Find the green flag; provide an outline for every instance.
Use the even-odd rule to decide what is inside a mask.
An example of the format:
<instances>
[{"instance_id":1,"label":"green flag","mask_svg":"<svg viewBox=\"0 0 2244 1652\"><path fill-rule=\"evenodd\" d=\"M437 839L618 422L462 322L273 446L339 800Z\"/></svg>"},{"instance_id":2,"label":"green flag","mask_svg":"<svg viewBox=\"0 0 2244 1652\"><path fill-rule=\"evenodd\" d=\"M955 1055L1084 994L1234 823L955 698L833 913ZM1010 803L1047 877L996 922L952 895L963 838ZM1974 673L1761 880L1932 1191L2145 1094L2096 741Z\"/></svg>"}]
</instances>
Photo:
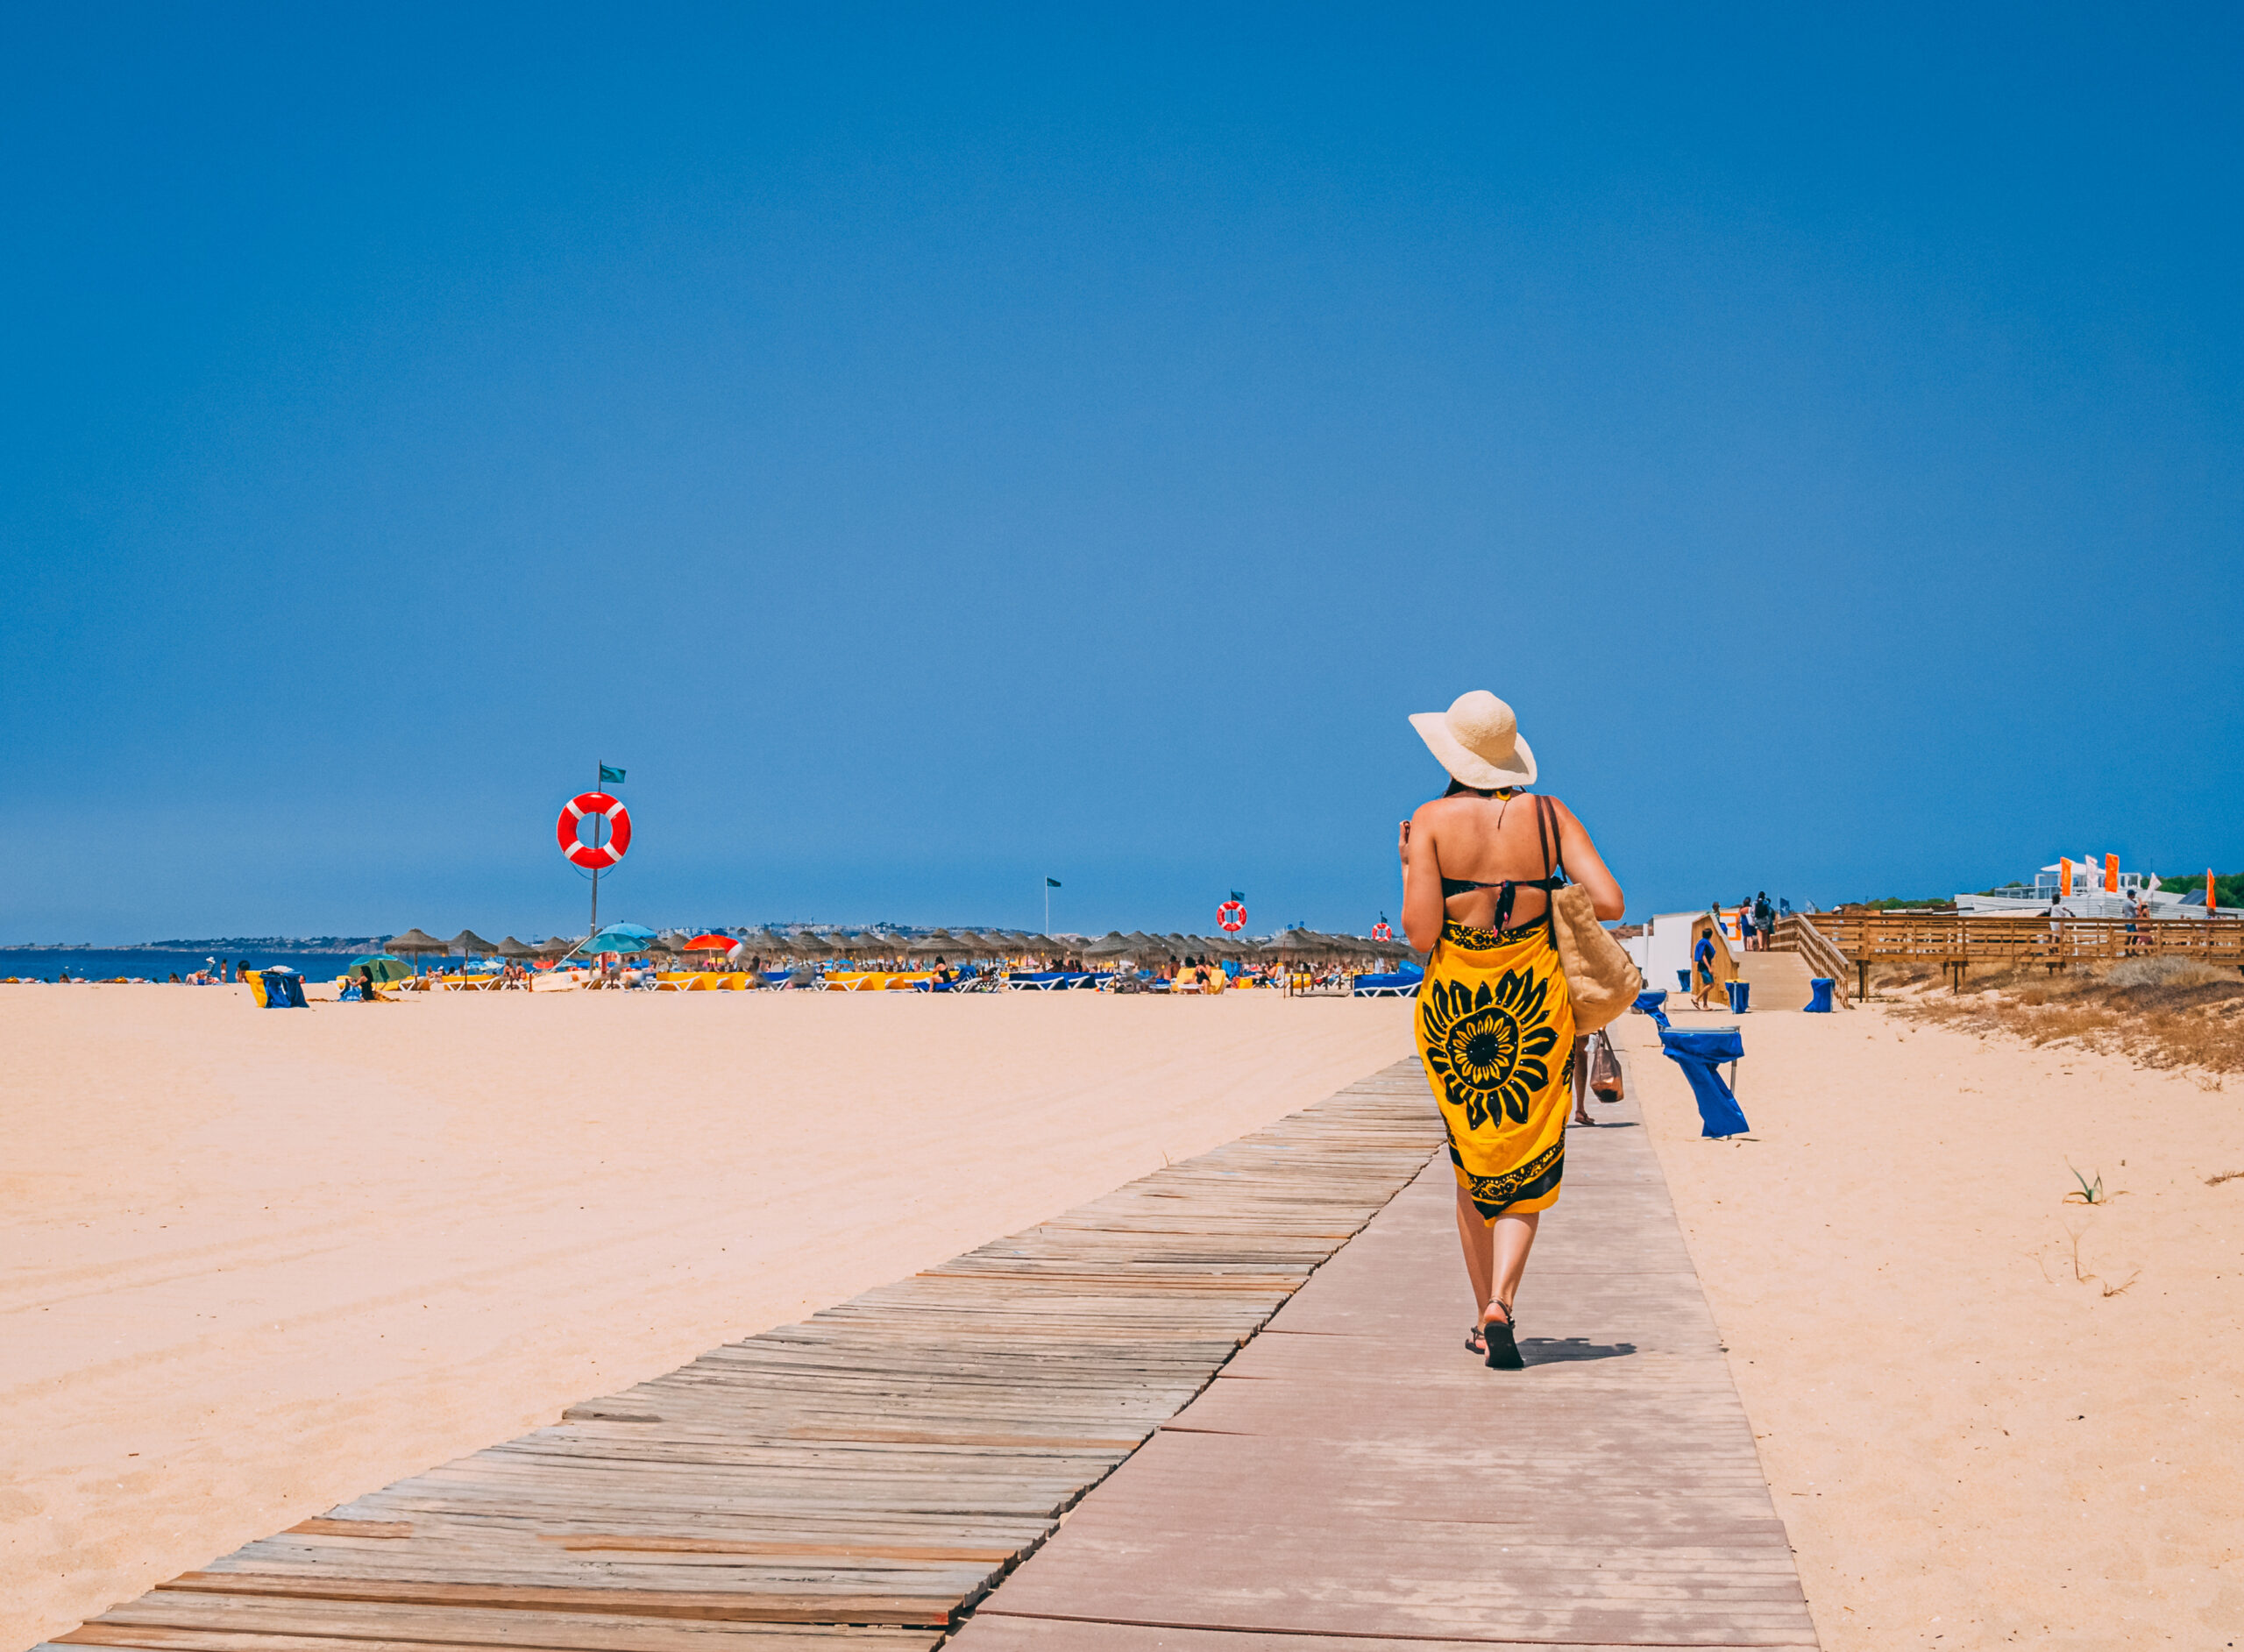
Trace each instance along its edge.
<instances>
[{"instance_id":1,"label":"green flag","mask_svg":"<svg viewBox=\"0 0 2244 1652\"><path fill-rule=\"evenodd\" d=\"M599 766L599 777L602 783L624 782L626 777L624 769L609 766L603 763Z\"/></svg>"},{"instance_id":2,"label":"green flag","mask_svg":"<svg viewBox=\"0 0 2244 1652\"><path fill-rule=\"evenodd\" d=\"M1062 886L1059 880L1046 876L1045 881L1046 885L1050 888L1059 888Z\"/></svg>"}]
</instances>

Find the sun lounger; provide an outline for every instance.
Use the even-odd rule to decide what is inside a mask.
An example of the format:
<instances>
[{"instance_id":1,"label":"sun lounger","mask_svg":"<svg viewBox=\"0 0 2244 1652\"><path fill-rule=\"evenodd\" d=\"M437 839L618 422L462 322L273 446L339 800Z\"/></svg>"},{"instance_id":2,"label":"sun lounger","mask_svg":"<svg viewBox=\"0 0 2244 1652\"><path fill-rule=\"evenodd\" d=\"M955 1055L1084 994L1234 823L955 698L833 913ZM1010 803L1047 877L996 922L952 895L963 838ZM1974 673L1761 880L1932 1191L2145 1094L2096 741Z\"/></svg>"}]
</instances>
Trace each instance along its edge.
<instances>
[{"instance_id":1,"label":"sun lounger","mask_svg":"<svg viewBox=\"0 0 2244 1652\"><path fill-rule=\"evenodd\" d=\"M1414 996L1424 979L1423 974L1396 973L1361 975L1353 978L1354 996L1371 997L1395 997Z\"/></svg>"}]
</instances>

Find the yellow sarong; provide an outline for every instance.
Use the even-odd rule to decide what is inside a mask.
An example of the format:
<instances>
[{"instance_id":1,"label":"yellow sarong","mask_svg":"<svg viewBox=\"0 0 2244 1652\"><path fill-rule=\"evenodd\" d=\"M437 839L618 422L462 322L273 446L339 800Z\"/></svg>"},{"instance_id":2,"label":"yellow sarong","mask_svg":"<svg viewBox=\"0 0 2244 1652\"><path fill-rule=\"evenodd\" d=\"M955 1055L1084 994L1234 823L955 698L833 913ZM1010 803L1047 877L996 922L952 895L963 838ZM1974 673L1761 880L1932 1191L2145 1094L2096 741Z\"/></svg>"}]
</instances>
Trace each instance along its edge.
<instances>
[{"instance_id":1,"label":"yellow sarong","mask_svg":"<svg viewBox=\"0 0 2244 1652\"><path fill-rule=\"evenodd\" d=\"M1566 983L1547 923L1538 919L1530 926L1502 933L1446 921L1418 994L1417 1032L1421 1054L1443 1118L1457 1181L1484 1219L1539 1212L1557 1202L1563 1170L1565 1130L1570 1107L1574 1020Z\"/></svg>"}]
</instances>

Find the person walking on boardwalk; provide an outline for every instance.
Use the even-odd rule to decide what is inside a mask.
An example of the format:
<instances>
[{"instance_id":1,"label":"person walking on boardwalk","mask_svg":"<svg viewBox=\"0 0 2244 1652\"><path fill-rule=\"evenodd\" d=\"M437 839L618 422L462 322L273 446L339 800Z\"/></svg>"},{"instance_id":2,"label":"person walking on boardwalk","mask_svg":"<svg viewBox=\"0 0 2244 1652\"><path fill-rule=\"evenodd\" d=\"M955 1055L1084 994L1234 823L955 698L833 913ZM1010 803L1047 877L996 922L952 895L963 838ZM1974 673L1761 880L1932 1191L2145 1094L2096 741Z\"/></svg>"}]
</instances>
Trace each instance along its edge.
<instances>
[{"instance_id":1,"label":"person walking on boardwalk","mask_svg":"<svg viewBox=\"0 0 2244 1652\"><path fill-rule=\"evenodd\" d=\"M1461 695L1446 712L1414 714L1409 720L1452 779L1444 796L1421 805L1400 830L1404 928L1412 947L1431 954L1417 1002L1419 1050L1443 1119L1457 1184L1457 1220L1477 1316L1468 1344L1494 1369L1521 1369L1513 1308L1541 1214L1559 1199L1574 1045L1573 1013L1550 919L1550 893L1573 878L1587 890L1599 918L1617 920L1624 911L1623 894L1580 822L1559 799L1523 794L1537 778L1537 764L1509 705L1486 690Z\"/></svg>"}]
</instances>

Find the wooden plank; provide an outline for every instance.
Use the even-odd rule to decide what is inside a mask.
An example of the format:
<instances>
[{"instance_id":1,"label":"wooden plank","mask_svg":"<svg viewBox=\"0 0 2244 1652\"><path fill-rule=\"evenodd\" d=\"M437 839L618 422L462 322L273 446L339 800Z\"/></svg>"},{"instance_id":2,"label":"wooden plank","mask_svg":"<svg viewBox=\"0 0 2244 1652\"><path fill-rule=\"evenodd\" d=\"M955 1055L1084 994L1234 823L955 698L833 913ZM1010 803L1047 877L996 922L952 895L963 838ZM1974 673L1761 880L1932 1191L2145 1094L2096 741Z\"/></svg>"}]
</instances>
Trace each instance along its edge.
<instances>
[{"instance_id":1,"label":"wooden plank","mask_svg":"<svg viewBox=\"0 0 2244 1652\"><path fill-rule=\"evenodd\" d=\"M661 1378L572 1407L560 1422L365 1496L215 1561L99 1618L59 1643L216 1652L366 1652L370 1645L774 1652L849 1639L883 1648L922 1647L1049 1535L1069 1508L1176 1413L1422 1167L1441 1136L1416 1061L1404 1063L1275 1124L1040 1224L785 1327L723 1346Z\"/></svg>"},{"instance_id":2,"label":"wooden plank","mask_svg":"<svg viewBox=\"0 0 2244 1652\"><path fill-rule=\"evenodd\" d=\"M1147 1645L1230 1652L1265 1647L1537 1646L1812 1648L1817 1643L1788 1543L1650 1145L1641 1128L1571 1131L1564 1196L1544 1221L1519 1307L1525 1372L1490 1372L1461 1345L1473 1308L1456 1251L1452 1176L1438 1161L1305 1285L1217 1379L1072 1511L1065 1526L978 1604L951 1644L957 1652L1106 1652ZM1634 1124L1634 1108L1599 1108L1601 1117Z\"/></svg>"}]
</instances>

